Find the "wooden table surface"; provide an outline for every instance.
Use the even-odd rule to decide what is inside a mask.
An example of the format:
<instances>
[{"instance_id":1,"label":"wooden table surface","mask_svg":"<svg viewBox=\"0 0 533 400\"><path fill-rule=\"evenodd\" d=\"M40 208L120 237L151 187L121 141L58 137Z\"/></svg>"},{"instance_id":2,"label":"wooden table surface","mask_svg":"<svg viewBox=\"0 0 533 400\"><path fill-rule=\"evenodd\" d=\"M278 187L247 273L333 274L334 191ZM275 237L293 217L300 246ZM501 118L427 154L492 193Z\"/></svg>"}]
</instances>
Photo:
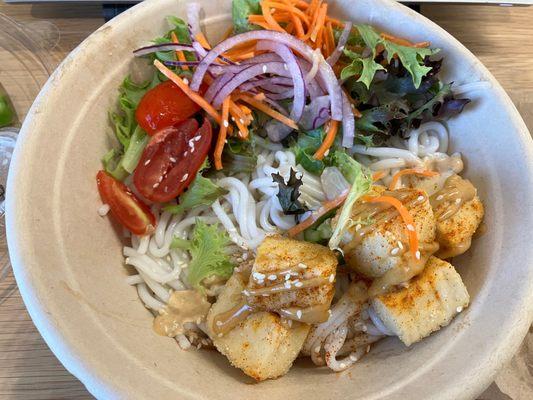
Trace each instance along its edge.
<instances>
[{"instance_id":1,"label":"wooden table surface","mask_svg":"<svg viewBox=\"0 0 533 400\"><path fill-rule=\"evenodd\" d=\"M441 25L468 47L492 72L511 96L529 128L533 132L533 27L533 7L507 7L471 5L435 5L422 6L422 13ZM66 371L51 352L35 328L24 306L13 276L9 275L0 285L0 399L40 400L49 399L88 399L92 398L78 380ZM58 26L61 36L58 44L50 53L57 64L80 42L103 23L101 6L95 5L49 4L27 5L7 5L0 2L0 12L24 23L46 20ZM493 384L487 393L494 394L499 390Z\"/></svg>"}]
</instances>

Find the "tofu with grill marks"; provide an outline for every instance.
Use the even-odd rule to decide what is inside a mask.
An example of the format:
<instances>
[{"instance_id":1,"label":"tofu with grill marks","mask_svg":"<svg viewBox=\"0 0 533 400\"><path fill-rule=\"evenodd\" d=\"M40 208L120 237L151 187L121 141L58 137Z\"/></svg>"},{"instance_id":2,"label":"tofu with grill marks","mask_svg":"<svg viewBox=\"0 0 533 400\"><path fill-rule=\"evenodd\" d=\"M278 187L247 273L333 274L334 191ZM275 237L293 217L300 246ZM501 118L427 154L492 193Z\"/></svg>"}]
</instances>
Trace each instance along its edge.
<instances>
[{"instance_id":1,"label":"tofu with grill marks","mask_svg":"<svg viewBox=\"0 0 533 400\"><path fill-rule=\"evenodd\" d=\"M253 290L275 285L289 285L290 290L266 295L248 295L248 302L251 306L262 310L275 311L285 308L297 307L303 309L309 307L321 305L329 308L334 294L334 282L338 260L335 254L327 247L312 243L285 238L281 236L271 236L266 238L257 250L257 254L247 288L251 293ZM317 286L297 288L301 283L314 278L322 278L323 282Z\"/></svg>"},{"instance_id":2,"label":"tofu with grill marks","mask_svg":"<svg viewBox=\"0 0 533 400\"><path fill-rule=\"evenodd\" d=\"M437 256L444 258L449 258L462 254L470 248L472 237L481 223L484 216L484 207L479 197L476 195L472 200L465 202L455 214L451 217L442 221L437 221L437 240L440 246ZM441 207L446 207L444 203ZM434 210L437 212L438 208Z\"/></svg>"},{"instance_id":3,"label":"tofu with grill marks","mask_svg":"<svg viewBox=\"0 0 533 400\"><path fill-rule=\"evenodd\" d=\"M408 246L409 241L405 231L406 225L397 212L394 217L388 220L372 223L370 231L363 236L362 240L356 242L352 240L360 229L357 224L349 229L349 233L341 245L347 264L356 271L370 278L376 278L380 277L393 268L399 268L411 262ZM420 246L429 248L434 244L436 233L436 226L433 211L427 195L423 190L415 189L399 189L408 195L402 202L405 206L414 220L414 227L419 240ZM381 193L374 186L374 193ZM424 201L414 201L422 197ZM358 201L353 209L357 209Z\"/></svg>"},{"instance_id":4,"label":"tofu with grill marks","mask_svg":"<svg viewBox=\"0 0 533 400\"><path fill-rule=\"evenodd\" d=\"M450 323L453 318L469 304L469 296L466 288L460 276L451 264L435 257L430 257L423 272L409 282L408 286L400 290L386 294L380 295L372 299L371 304L373 310L383 323L387 329L399 337L402 342L408 346L420 340Z\"/></svg>"},{"instance_id":5,"label":"tofu with grill marks","mask_svg":"<svg viewBox=\"0 0 533 400\"><path fill-rule=\"evenodd\" d=\"M238 325L221 337L213 333L212 329L215 317L233 308L240 300L245 285L238 276L234 275L227 282L217 301L211 308L207 317L207 324L209 335L212 339L215 346L222 354L226 356L232 365L240 369L249 376L259 381L275 378L285 374L290 368L293 362L297 357L310 330L310 325L293 321L290 325L282 324L281 318L276 314L268 312L257 312L250 315Z\"/></svg>"}]
</instances>

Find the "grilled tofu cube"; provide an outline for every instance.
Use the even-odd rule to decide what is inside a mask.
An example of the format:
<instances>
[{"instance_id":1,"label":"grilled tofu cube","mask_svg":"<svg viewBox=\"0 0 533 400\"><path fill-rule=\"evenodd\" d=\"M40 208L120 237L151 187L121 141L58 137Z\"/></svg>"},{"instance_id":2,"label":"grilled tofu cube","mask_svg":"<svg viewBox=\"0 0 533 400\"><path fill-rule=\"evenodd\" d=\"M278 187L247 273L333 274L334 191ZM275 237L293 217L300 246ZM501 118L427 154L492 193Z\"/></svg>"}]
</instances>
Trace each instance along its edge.
<instances>
[{"instance_id":1,"label":"grilled tofu cube","mask_svg":"<svg viewBox=\"0 0 533 400\"><path fill-rule=\"evenodd\" d=\"M331 303L334 293L334 285L337 263L337 257L329 248L317 244L284 238L280 236L272 236L266 238L258 248L255 261L247 288L248 296L248 303L255 308L267 311L275 311L295 307L303 309L314 306L323 306L328 308ZM268 291L274 286L285 288L281 291ZM316 284L311 284L314 280Z\"/></svg>"},{"instance_id":2,"label":"grilled tofu cube","mask_svg":"<svg viewBox=\"0 0 533 400\"><path fill-rule=\"evenodd\" d=\"M218 350L227 357L231 364L240 369L249 376L259 381L279 377L287 372L298 355L301 349L310 329L310 325L297 322L292 322L291 326L282 323L278 315L268 312L258 312L250 315L238 325L227 333L220 337L214 334L212 327L216 316L229 310L240 302L242 292L244 288L244 284L239 277L234 275L227 282L224 289L210 310L207 317L207 323L209 334Z\"/></svg>"},{"instance_id":3,"label":"grilled tofu cube","mask_svg":"<svg viewBox=\"0 0 533 400\"><path fill-rule=\"evenodd\" d=\"M437 221L437 240L440 245L439 251L436 255L442 258L448 258L460 255L470 248L472 237L482 221L484 214L484 208L482 203L477 194L472 200L465 202L455 214L451 217L442 221ZM442 207L446 206L443 203Z\"/></svg>"},{"instance_id":4,"label":"grilled tofu cube","mask_svg":"<svg viewBox=\"0 0 533 400\"><path fill-rule=\"evenodd\" d=\"M362 202L358 201L355 205L353 218L355 222L341 245L347 264L356 271L370 278L376 278L381 276L391 269L402 267L411 262L410 255L408 251L408 238L405 231L406 226L398 212L391 218L380 218L379 214L370 218L370 225L356 223L358 219L358 208ZM433 211L427 195L424 191L417 189L401 189L394 192L401 192L406 196L401 200L414 219L414 228L417 233L421 249L434 247L436 227ZM361 232L365 232L361 238L357 237Z\"/></svg>"},{"instance_id":5,"label":"grilled tofu cube","mask_svg":"<svg viewBox=\"0 0 533 400\"><path fill-rule=\"evenodd\" d=\"M466 288L461 278L452 265L435 257L430 257L423 272L409 282L409 286L397 291L377 296L371 302L373 310L383 323L387 329L395 334L408 346L449 324L453 317L469 304L469 296Z\"/></svg>"}]
</instances>

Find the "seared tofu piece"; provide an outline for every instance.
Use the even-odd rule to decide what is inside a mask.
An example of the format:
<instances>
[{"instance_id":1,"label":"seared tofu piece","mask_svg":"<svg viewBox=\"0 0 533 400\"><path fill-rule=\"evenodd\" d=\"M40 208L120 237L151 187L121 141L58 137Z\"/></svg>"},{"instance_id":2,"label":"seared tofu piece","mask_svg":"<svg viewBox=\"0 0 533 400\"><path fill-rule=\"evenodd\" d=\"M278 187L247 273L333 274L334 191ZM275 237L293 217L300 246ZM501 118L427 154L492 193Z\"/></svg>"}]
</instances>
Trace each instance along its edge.
<instances>
[{"instance_id":1,"label":"seared tofu piece","mask_svg":"<svg viewBox=\"0 0 533 400\"><path fill-rule=\"evenodd\" d=\"M441 247L436 255L442 258L450 258L464 253L470 248L472 237L481 223L484 216L484 207L477 194L473 199L463 204L457 212L451 217L443 221L437 221L437 240Z\"/></svg>"},{"instance_id":2,"label":"seared tofu piece","mask_svg":"<svg viewBox=\"0 0 533 400\"><path fill-rule=\"evenodd\" d=\"M257 254L247 288L248 298L248 303L255 308L267 311L275 311L295 307L301 309L316 306L323 306L328 309L334 294L334 285L337 263L337 257L330 249L324 246L307 242L289 239L279 236L271 236L266 238L257 250ZM273 287L279 287L282 291L271 290Z\"/></svg>"},{"instance_id":3,"label":"seared tofu piece","mask_svg":"<svg viewBox=\"0 0 533 400\"><path fill-rule=\"evenodd\" d=\"M418 341L444 326L448 325L451 320L469 304L469 296L466 288L460 276L451 264L431 256L423 272L409 282L408 286L398 291L377 296L371 300L372 309L388 330L392 332L397 336L408 346Z\"/></svg>"},{"instance_id":4,"label":"seared tofu piece","mask_svg":"<svg viewBox=\"0 0 533 400\"><path fill-rule=\"evenodd\" d=\"M390 217L385 218L384 214L392 212L390 208L370 217L368 221L360 220L362 202L358 201L353 207L353 217L354 223L341 244L347 264L356 271L370 278L380 277L393 268L405 267L412 262L412 258L408 251L408 245L409 241L406 232L406 226L400 215L396 212ZM401 201L414 219L414 228L417 233L421 252L425 249L435 249L436 223L428 196L423 190L415 189L400 189L392 192L404 195Z\"/></svg>"},{"instance_id":5,"label":"seared tofu piece","mask_svg":"<svg viewBox=\"0 0 533 400\"><path fill-rule=\"evenodd\" d=\"M283 323L278 315L270 312L257 312L248 316L234 328L220 337L213 332L213 325L215 317L235 307L241 300L241 294L244 289L244 284L239 276L235 275L227 281L224 289L209 311L207 318L207 324L209 335L217 349L226 356L232 365L240 369L249 376L259 381L279 377L287 372L298 355L309 332L310 325L297 322Z\"/></svg>"}]
</instances>

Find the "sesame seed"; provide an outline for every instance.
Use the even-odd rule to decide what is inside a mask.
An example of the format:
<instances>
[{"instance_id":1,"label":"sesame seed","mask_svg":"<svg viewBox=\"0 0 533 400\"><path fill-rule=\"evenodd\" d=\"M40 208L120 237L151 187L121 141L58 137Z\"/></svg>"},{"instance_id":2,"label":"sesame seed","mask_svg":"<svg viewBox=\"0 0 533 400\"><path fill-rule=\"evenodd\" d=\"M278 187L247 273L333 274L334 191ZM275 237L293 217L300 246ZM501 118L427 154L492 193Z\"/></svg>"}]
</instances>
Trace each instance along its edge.
<instances>
[{"instance_id":1,"label":"sesame seed","mask_svg":"<svg viewBox=\"0 0 533 400\"><path fill-rule=\"evenodd\" d=\"M224 334L220 333L219 332L218 337L222 337L223 335Z\"/></svg>"},{"instance_id":2,"label":"sesame seed","mask_svg":"<svg viewBox=\"0 0 533 400\"><path fill-rule=\"evenodd\" d=\"M168 186L165 186L164 188L164 192L167 193L168 191Z\"/></svg>"},{"instance_id":3,"label":"sesame seed","mask_svg":"<svg viewBox=\"0 0 533 400\"><path fill-rule=\"evenodd\" d=\"M170 157L169 160L172 162L176 162L176 159L174 157Z\"/></svg>"},{"instance_id":4,"label":"sesame seed","mask_svg":"<svg viewBox=\"0 0 533 400\"><path fill-rule=\"evenodd\" d=\"M419 201L423 201L425 198L425 197L421 195L422 196L418 196L417 200Z\"/></svg>"},{"instance_id":5,"label":"sesame seed","mask_svg":"<svg viewBox=\"0 0 533 400\"><path fill-rule=\"evenodd\" d=\"M145 166L149 164L151 161L151 159L149 159L145 161L144 164Z\"/></svg>"},{"instance_id":6,"label":"sesame seed","mask_svg":"<svg viewBox=\"0 0 533 400\"><path fill-rule=\"evenodd\" d=\"M290 279L291 278L291 274L289 273L287 273L284 278L286 281Z\"/></svg>"},{"instance_id":7,"label":"sesame seed","mask_svg":"<svg viewBox=\"0 0 533 400\"><path fill-rule=\"evenodd\" d=\"M329 154L329 148L324 154L324 156L328 156Z\"/></svg>"},{"instance_id":8,"label":"sesame seed","mask_svg":"<svg viewBox=\"0 0 533 400\"><path fill-rule=\"evenodd\" d=\"M259 272L255 272L254 271L253 276L256 280L264 280L265 278L265 274L263 274Z\"/></svg>"},{"instance_id":9,"label":"sesame seed","mask_svg":"<svg viewBox=\"0 0 533 400\"><path fill-rule=\"evenodd\" d=\"M456 310L459 314L463 309L463 307L460 306L456 308Z\"/></svg>"},{"instance_id":10,"label":"sesame seed","mask_svg":"<svg viewBox=\"0 0 533 400\"><path fill-rule=\"evenodd\" d=\"M400 249L398 248L393 248L391 251L391 255L396 255L398 254Z\"/></svg>"},{"instance_id":11,"label":"sesame seed","mask_svg":"<svg viewBox=\"0 0 533 400\"><path fill-rule=\"evenodd\" d=\"M362 225L361 224L357 224L355 228L356 231L360 230L362 227Z\"/></svg>"},{"instance_id":12,"label":"sesame seed","mask_svg":"<svg viewBox=\"0 0 533 400\"><path fill-rule=\"evenodd\" d=\"M368 329L366 325L363 325L361 328L361 329L363 332L367 332L367 328Z\"/></svg>"},{"instance_id":13,"label":"sesame seed","mask_svg":"<svg viewBox=\"0 0 533 400\"><path fill-rule=\"evenodd\" d=\"M157 182L153 185L153 188L157 188L160 184L161 183Z\"/></svg>"},{"instance_id":14,"label":"sesame seed","mask_svg":"<svg viewBox=\"0 0 533 400\"><path fill-rule=\"evenodd\" d=\"M369 345L367 345L366 352L367 354L370 350L371 346Z\"/></svg>"},{"instance_id":15,"label":"sesame seed","mask_svg":"<svg viewBox=\"0 0 533 400\"><path fill-rule=\"evenodd\" d=\"M244 124L244 120L241 118L239 118L239 122L242 124Z\"/></svg>"},{"instance_id":16,"label":"sesame seed","mask_svg":"<svg viewBox=\"0 0 533 400\"><path fill-rule=\"evenodd\" d=\"M239 263L243 262L243 259L241 257L237 257L239 258L236 258L236 261Z\"/></svg>"},{"instance_id":17,"label":"sesame seed","mask_svg":"<svg viewBox=\"0 0 533 400\"><path fill-rule=\"evenodd\" d=\"M299 281L296 281L294 284L295 287L299 288L303 286L303 283Z\"/></svg>"},{"instance_id":18,"label":"sesame seed","mask_svg":"<svg viewBox=\"0 0 533 400\"><path fill-rule=\"evenodd\" d=\"M420 251L417 250L415 254L416 259L420 260L421 256L421 255Z\"/></svg>"},{"instance_id":19,"label":"sesame seed","mask_svg":"<svg viewBox=\"0 0 533 400\"><path fill-rule=\"evenodd\" d=\"M160 182L162 182L163 178L163 176L160 176L158 180Z\"/></svg>"},{"instance_id":20,"label":"sesame seed","mask_svg":"<svg viewBox=\"0 0 533 400\"><path fill-rule=\"evenodd\" d=\"M246 296L249 296L250 295L249 291L245 290L243 290L242 293L243 294Z\"/></svg>"},{"instance_id":21,"label":"sesame seed","mask_svg":"<svg viewBox=\"0 0 533 400\"><path fill-rule=\"evenodd\" d=\"M224 120L223 123L224 127L226 127L226 129L229 125L228 121L226 120Z\"/></svg>"},{"instance_id":22,"label":"sesame seed","mask_svg":"<svg viewBox=\"0 0 533 400\"><path fill-rule=\"evenodd\" d=\"M269 280L273 281L277 279L277 276L273 274L271 275L269 275L268 278Z\"/></svg>"},{"instance_id":23,"label":"sesame seed","mask_svg":"<svg viewBox=\"0 0 533 400\"><path fill-rule=\"evenodd\" d=\"M403 245L401 241L396 242L398 243L398 247L399 249L403 249Z\"/></svg>"},{"instance_id":24,"label":"sesame seed","mask_svg":"<svg viewBox=\"0 0 533 400\"><path fill-rule=\"evenodd\" d=\"M248 256L248 254L247 253L243 253L242 255L242 259L245 260L247 260Z\"/></svg>"},{"instance_id":25,"label":"sesame seed","mask_svg":"<svg viewBox=\"0 0 533 400\"><path fill-rule=\"evenodd\" d=\"M321 348L320 344L319 346L317 346L314 348L314 352L317 353L319 353L321 349Z\"/></svg>"},{"instance_id":26,"label":"sesame seed","mask_svg":"<svg viewBox=\"0 0 533 400\"><path fill-rule=\"evenodd\" d=\"M291 283L290 281L286 281L284 284L285 288L289 289L291 287Z\"/></svg>"},{"instance_id":27,"label":"sesame seed","mask_svg":"<svg viewBox=\"0 0 533 400\"><path fill-rule=\"evenodd\" d=\"M328 277L330 278L328 279L330 283L334 283L333 282L335 278L334 274L332 274Z\"/></svg>"},{"instance_id":28,"label":"sesame seed","mask_svg":"<svg viewBox=\"0 0 533 400\"><path fill-rule=\"evenodd\" d=\"M197 142L201 139L201 135L196 135L198 136L195 136L192 140L196 141Z\"/></svg>"},{"instance_id":29,"label":"sesame seed","mask_svg":"<svg viewBox=\"0 0 533 400\"><path fill-rule=\"evenodd\" d=\"M461 198L457 198L455 201L455 202L457 205L461 203L462 199L461 201Z\"/></svg>"},{"instance_id":30,"label":"sesame seed","mask_svg":"<svg viewBox=\"0 0 533 400\"><path fill-rule=\"evenodd\" d=\"M189 175L186 173L186 174L182 176L184 177L182 177L180 182L182 182L186 181Z\"/></svg>"},{"instance_id":31,"label":"sesame seed","mask_svg":"<svg viewBox=\"0 0 533 400\"><path fill-rule=\"evenodd\" d=\"M296 313L297 318L300 319L301 319L302 315L302 311L300 310L299 309Z\"/></svg>"},{"instance_id":32,"label":"sesame seed","mask_svg":"<svg viewBox=\"0 0 533 400\"><path fill-rule=\"evenodd\" d=\"M288 66L285 62L283 66L285 70L288 70Z\"/></svg>"},{"instance_id":33,"label":"sesame seed","mask_svg":"<svg viewBox=\"0 0 533 400\"><path fill-rule=\"evenodd\" d=\"M190 149L191 154L194 152L195 148L193 148L195 147L191 148L191 151Z\"/></svg>"},{"instance_id":34,"label":"sesame seed","mask_svg":"<svg viewBox=\"0 0 533 400\"><path fill-rule=\"evenodd\" d=\"M217 326L222 326L223 324L223 322L219 320L217 320L216 323Z\"/></svg>"},{"instance_id":35,"label":"sesame seed","mask_svg":"<svg viewBox=\"0 0 533 400\"><path fill-rule=\"evenodd\" d=\"M339 49L339 51L343 51L345 47L346 46L340 46Z\"/></svg>"},{"instance_id":36,"label":"sesame seed","mask_svg":"<svg viewBox=\"0 0 533 400\"><path fill-rule=\"evenodd\" d=\"M441 201L444 197L443 195L438 195L436 198L437 201Z\"/></svg>"},{"instance_id":37,"label":"sesame seed","mask_svg":"<svg viewBox=\"0 0 533 400\"><path fill-rule=\"evenodd\" d=\"M349 357L351 361L355 362L356 361L358 360L357 355L353 353L351 353Z\"/></svg>"},{"instance_id":38,"label":"sesame seed","mask_svg":"<svg viewBox=\"0 0 533 400\"><path fill-rule=\"evenodd\" d=\"M306 269L307 267L307 265L303 263L298 263L298 267L302 269Z\"/></svg>"},{"instance_id":39,"label":"sesame seed","mask_svg":"<svg viewBox=\"0 0 533 400\"><path fill-rule=\"evenodd\" d=\"M266 73L267 71L267 65L263 65L262 69L263 73Z\"/></svg>"},{"instance_id":40,"label":"sesame seed","mask_svg":"<svg viewBox=\"0 0 533 400\"><path fill-rule=\"evenodd\" d=\"M411 224L407 224L407 230L411 231L415 231L415 229L413 225Z\"/></svg>"},{"instance_id":41,"label":"sesame seed","mask_svg":"<svg viewBox=\"0 0 533 400\"><path fill-rule=\"evenodd\" d=\"M109 212L110 208L111 207L107 204L103 204L98 210L98 214L103 217L104 216Z\"/></svg>"},{"instance_id":42,"label":"sesame seed","mask_svg":"<svg viewBox=\"0 0 533 400\"><path fill-rule=\"evenodd\" d=\"M187 150L184 154L185 158L188 154L188 153Z\"/></svg>"},{"instance_id":43,"label":"sesame seed","mask_svg":"<svg viewBox=\"0 0 533 400\"><path fill-rule=\"evenodd\" d=\"M328 314L331 315L332 313L331 309L328 309Z\"/></svg>"},{"instance_id":44,"label":"sesame seed","mask_svg":"<svg viewBox=\"0 0 533 400\"><path fill-rule=\"evenodd\" d=\"M346 368L346 364L345 363L341 363L340 362L339 367L343 369Z\"/></svg>"},{"instance_id":45,"label":"sesame seed","mask_svg":"<svg viewBox=\"0 0 533 400\"><path fill-rule=\"evenodd\" d=\"M183 78L183 82L186 86L187 85L189 84L189 80L187 78Z\"/></svg>"}]
</instances>

